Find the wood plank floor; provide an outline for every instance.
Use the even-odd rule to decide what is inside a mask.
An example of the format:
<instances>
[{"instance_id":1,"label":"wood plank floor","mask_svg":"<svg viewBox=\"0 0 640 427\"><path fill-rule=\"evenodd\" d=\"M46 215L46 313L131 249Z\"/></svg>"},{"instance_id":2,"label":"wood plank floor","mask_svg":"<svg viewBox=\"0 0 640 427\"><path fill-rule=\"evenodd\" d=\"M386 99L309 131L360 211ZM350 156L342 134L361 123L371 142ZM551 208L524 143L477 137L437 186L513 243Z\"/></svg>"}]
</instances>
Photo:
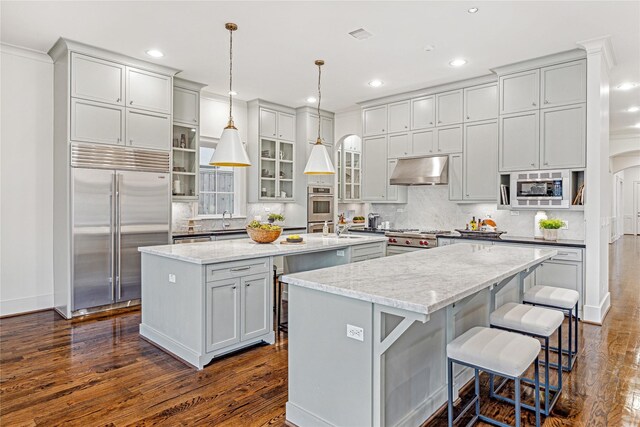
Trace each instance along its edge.
<instances>
[{"instance_id":1,"label":"wood plank floor","mask_svg":"<svg viewBox=\"0 0 640 427\"><path fill-rule=\"evenodd\" d=\"M186 425L247 426L284 425L287 394L287 335L280 335L276 345L256 347L214 362L200 372L188 367L140 338L137 332L141 314L138 309L128 309L118 313L66 321L52 311L24 315L0 320L0 426L66 425L71 426ZM603 327L581 324L582 344L581 353L573 372L565 378L565 389L552 415L545 420L544 426L640 426L640 238L626 236L611 246L610 286L612 307ZM513 411L507 406L490 402L482 408L490 415L496 415L506 422L513 422ZM446 413L430 421L429 426L446 425Z\"/></svg>"}]
</instances>

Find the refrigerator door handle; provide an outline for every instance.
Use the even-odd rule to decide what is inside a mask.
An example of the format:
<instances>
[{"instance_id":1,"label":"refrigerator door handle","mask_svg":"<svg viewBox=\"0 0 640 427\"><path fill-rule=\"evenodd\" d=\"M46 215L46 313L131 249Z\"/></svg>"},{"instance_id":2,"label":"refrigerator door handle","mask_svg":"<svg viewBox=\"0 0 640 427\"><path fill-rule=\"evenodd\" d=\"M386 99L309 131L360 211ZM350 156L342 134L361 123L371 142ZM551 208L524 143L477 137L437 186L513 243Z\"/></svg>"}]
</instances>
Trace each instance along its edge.
<instances>
[{"instance_id":1,"label":"refrigerator door handle","mask_svg":"<svg viewBox=\"0 0 640 427\"><path fill-rule=\"evenodd\" d=\"M122 174L116 173L116 232L117 241L116 242L116 273L117 299L119 300L121 297L121 249L122 251L121 242L121 211L120 188Z\"/></svg>"},{"instance_id":2,"label":"refrigerator door handle","mask_svg":"<svg viewBox=\"0 0 640 427\"><path fill-rule=\"evenodd\" d=\"M109 219L110 227L110 241L109 262L111 274L110 275L109 281L111 285L111 297L114 302L115 300L115 288L116 274L115 267L114 252L116 247L115 236L115 228L114 224L115 214L115 204L116 184L116 176L114 172L111 181L110 204L110 221Z\"/></svg>"}]
</instances>

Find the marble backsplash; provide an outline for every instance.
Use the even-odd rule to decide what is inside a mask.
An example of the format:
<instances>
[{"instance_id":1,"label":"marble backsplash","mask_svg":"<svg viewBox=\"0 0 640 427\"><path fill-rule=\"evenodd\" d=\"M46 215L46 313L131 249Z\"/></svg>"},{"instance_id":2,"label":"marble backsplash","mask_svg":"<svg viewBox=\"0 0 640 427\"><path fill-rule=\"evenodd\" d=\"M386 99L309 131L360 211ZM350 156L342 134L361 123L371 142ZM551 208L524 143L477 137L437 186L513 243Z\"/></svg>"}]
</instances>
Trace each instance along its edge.
<instances>
[{"instance_id":1,"label":"marble backsplash","mask_svg":"<svg viewBox=\"0 0 640 427\"><path fill-rule=\"evenodd\" d=\"M243 228L256 216L261 216L264 221L270 213L280 213L284 215L285 208L284 204L276 203L247 203L246 215L225 220L230 223L230 228L236 229ZM188 219L197 217L197 202L174 202L172 205L172 233L187 231L187 221ZM222 220L217 218L213 219L203 219L198 220L196 224L200 226L195 231L206 230L218 230L222 229ZM288 225L286 219L284 223Z\"/></svg>"},{"instance_id":2,"label":"marble backsplash","mask_svg":"<svg viewBox=\"0 0 640 427\"><path fill-rule=\"evenodd\" d=\"M448 200L449 191L448 186L409 186L408 191L408 204L370 204L365 211L380 213L382 221L390 221L390 228L410 228L451 230L464 227L471 220L472 216L485 218L490 215L496 222L499 229L507 231L509 235L532 237L534 233L534 217L537 210L524 210L516 211L520 215L514 216L509 210L497 210L496 204L458 204ZM559 230L559 239L570 239L583 240L585 235L584 226L584 215L583 211L557 210L546 210L548 216L562 219L568 222L568 230Z\"/></svg>"}]
</instances>

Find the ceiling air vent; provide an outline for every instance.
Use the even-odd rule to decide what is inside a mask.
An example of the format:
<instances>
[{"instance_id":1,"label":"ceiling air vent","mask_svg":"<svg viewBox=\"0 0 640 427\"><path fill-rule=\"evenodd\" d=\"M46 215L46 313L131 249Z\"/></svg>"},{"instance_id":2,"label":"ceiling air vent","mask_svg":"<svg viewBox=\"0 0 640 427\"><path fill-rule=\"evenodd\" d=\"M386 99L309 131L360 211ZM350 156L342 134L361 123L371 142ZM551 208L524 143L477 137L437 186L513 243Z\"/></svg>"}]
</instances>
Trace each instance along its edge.
<instances>
[{"instance_id":1,"label":"ceiling air vent","mask_svg":"<svg viewBox=\"0 0 640 427\"><path fill-rule=\"evenodd\" d=\"M348 33L349 35L358 40L365 40L372 37L373 35L364 29L360 28L355 30Z\"/></svg>"}]
</instances>

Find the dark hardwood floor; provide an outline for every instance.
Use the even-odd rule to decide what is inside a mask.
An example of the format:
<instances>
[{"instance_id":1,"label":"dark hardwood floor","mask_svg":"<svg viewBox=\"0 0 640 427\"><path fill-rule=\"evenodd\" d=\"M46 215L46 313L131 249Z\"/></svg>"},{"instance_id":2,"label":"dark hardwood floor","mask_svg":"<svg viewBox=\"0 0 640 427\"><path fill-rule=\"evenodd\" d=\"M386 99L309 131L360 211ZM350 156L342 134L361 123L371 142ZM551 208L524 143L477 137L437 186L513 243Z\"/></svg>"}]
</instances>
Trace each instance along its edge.
<instances>
[{"instance_id":1,"label":"dark hardwood floor","mask_svg":"<svg viewBox=\"0 0 640 427\"><path fill-rule=\"evenodd\" d=\"M287 335L280 334L276 345L256 347L213 362L199 373L138 337L139 309L130 309L119 312L66 321L52 311L29 314L0 320L0 426L62 425L77 426L177 425L282 426L285 422L285 403L287 399ZM625 236L610 247L610 286L612 306L603 327L581 323L582 341L581 353L572 374L565 376L565 389L552 415L545 420L544 426L640 426L640 238ZM513 411L507 406L490 402L482 410L507 422L513 422ZM446 413L429 422L429 426L446 425Z\"/></svg>"}]
</instances>

